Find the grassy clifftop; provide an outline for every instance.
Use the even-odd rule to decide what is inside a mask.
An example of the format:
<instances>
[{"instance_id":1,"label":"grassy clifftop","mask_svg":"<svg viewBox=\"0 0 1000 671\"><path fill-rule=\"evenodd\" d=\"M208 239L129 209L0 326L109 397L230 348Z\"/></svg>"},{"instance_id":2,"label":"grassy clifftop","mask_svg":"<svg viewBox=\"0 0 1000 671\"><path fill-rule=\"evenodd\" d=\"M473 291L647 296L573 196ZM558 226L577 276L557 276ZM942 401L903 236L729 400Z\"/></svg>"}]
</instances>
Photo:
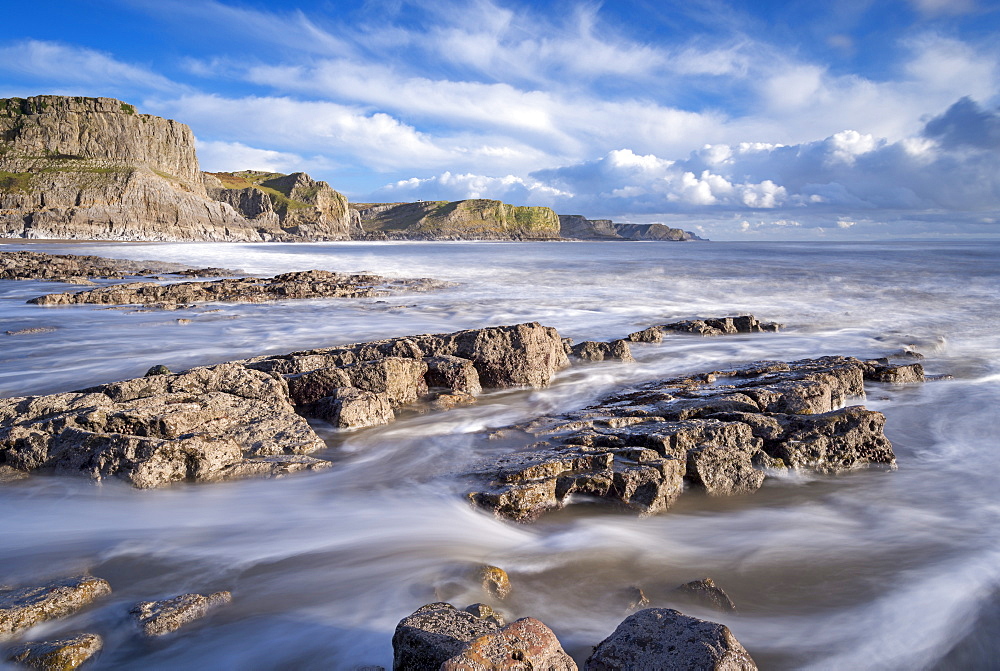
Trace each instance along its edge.
<instances>
[{"instance_id":1,"label":"grassy clifftop","mask_svg":"<svg viewBox=\"0 0 1000 671\"><path fill-rule=\"evenodd\" d=\"M513 206L496 200L472 199L460 201L432 201L396 204L359 204L353 206L359 213L365 233L382 233L394 237L462 239L550 239L559 237L559 218L550 208Z\"/></svg>"}]
</instances>

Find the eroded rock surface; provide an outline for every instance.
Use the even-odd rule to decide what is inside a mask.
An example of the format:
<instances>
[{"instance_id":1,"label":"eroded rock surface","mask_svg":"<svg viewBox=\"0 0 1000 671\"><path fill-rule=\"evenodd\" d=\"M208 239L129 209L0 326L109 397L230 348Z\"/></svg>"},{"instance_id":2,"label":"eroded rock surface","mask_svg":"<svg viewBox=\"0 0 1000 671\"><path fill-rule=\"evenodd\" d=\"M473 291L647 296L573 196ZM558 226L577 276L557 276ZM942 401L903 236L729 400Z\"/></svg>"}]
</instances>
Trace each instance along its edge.
<instances>
[{"instance_id":1,"label":"eroded rock surface","mask_svg":"<svg viewBox=\"0 0 1000 671\"><path fill-rule=\"evenodd\" d=\"M460 611L449 603L438 602L423 606L398 624L393 637L394 669L399 671L415 669L438 669L452 671L485 671L493 669L550 669L554 671L574 671L578 667L562 648L554 633L544 623L532 618L523 618L505 626L488 607L477 604Z\"/></svg>"},{"instance_id":2,"label":"eroded rock surface","mask_svg":"<svg viewBox=\"0 0 1000 671\"><path fill-rule=\"evenodd\" d=\"M528 520L564 505L571 496L609 500L646 514L665 510L688 488L698 488L715 497L756 492L770 468L802 468L833 472L874 465L891 468L896 463L891 445L883 433L884 415L858 406L844 407L850 398L864 398L864 380L880 380L888 368L912 370L912 366L893 367L883 360L865 361L848 357L825 357L791 362L759 362L730 370L714 371L692 377L657 381L609 396L596 405L577 412L541 418L494 434L524 446L485 464L479 472L486 486L469 494L472 501L509 519Z\"/></svg>"},{"instance_id":3,"label":"eroded rock surface","mask_svg":"<svg viewBox=\"0 0 1000 671\"><path fill-rule=\"evenodd\" d=\"M233 599L229 591L221 591L209 595L195 594L186 594L165 600L140 602L130 611L143 634L148 637L161 636L172 632L189 623L204 617L212 610L228 603Z\"/></svg>"},{"instance_id":4,"label":"eroded rock surface","mask_svg":"<svg viewBox=\"0 0 1000 671\"><path fill-rule=\"evenodd\" d=\"M655 326L630 334L627 338L634 342L646 342L657 343L662 341L665 333L684 333L707 336L729 335L743 333L778 332L784 325L773 322L761 322L752 315L741 316L687 320Z\"/></svg>"},{"instance_id":5,"label":"eroded rock surface","mask_svg":"<svg viewBox=\"0 0 1000 671\"><path fill-rule=\"evenodd\" d=\"M583 667L588 671L621 671L637 669L701 669L719 671L754 671L758 668L748 653L725 625L689 617L673 609L651 608L637 612L625 619L611 635L597 646Z\"/></svg>"},{"instance_id":6,"label":"eroded rock surface","mask_svg":"<svg viewBox=\"0 0 1000 671\"><path fill-rule=\"evenodd\" d=\"M134 261L122 259L114 259L88 255L50 254L28 251L0 252L0 279L12 280L33 279L74 282L86 281L92 279L121 279L131 276L150 276L165 273L172 273L208 277L239 274L233 271L216 268L195 269L179 264L156 261Z\"/></svg>"},{"instance_id":7,"label":"eroded rock surface","mask_svg":"<svg viewBox=\"0 0 1000 671\"><path fill-rule=\"evenodd\" d=\"M42 622L67 616L80 610L97 599L111 593L111 587L106 580L89 576L76 576L50 582L42 585L12 589L0 590L0 638L31 627Z\"/></svg>"},{"instance_id":8,"label":"eroded rock surface","mask_svg":"<svg viewBox=\"0 0 1000 671\"><path fill-rule=\"evenodd\" d=\"M705 578L686 583L677 587L672 591L671 596L678 600L723 612L736 612L736 606L726 592L716 585L712 578Z\"/></svg>"},{"instance_id":9,"label":"eroded rock surface","mask_svg":"<svg viewBox=\"0 0 1000 671\"><path fill-rule=\"evenodd\" d=\"M393 280L373 275L335 273L330 271L313 270L280 274L271 278L231 278L209 281L162 284L154 282L131 282L77 292L48 294L31 299L27 303L43 305L96 304L110 305L153 304L175 305L209 301L220 302L249 302L254 303L278 300L339 297L356 298L386 296L395 291L410 290L424 290L441 287L442 283L427 279Z\"/></svg>"},{"instance_id":10,"label":"eroded rock surface","mask_svg":"<svg viewBox=\"0 0 1000 671\"><path fill-rule=\"evenodd\" d=\"M100 651L103 646L103 639L95 634L81 634L72 638L49 641L38 641L22 643L8 651L8 660L23 666L48 671L64 671L77 668Z\"/></svg>"},{"instance_id":11,"label":"eroded rock surface","mask_svg":"<svg viewBox=\"0 0 1000 671\"><path fill-rule=\"evenodd\" d=\"M182 481L212 481L248 477L275 476L327 467L330 462L307 455L326 447L305 418L325 421L344 429L392 422L396 408L445 398L473 400L480 389L547 385L553 374L569 363L556 330L533 323L432 335L422 335L220 364L174 374L167 372L61 394L0 399L0 464L16 472L40 471L83 475L98 480L115 476L143 489Z\"/></svg>"}]
</instances>

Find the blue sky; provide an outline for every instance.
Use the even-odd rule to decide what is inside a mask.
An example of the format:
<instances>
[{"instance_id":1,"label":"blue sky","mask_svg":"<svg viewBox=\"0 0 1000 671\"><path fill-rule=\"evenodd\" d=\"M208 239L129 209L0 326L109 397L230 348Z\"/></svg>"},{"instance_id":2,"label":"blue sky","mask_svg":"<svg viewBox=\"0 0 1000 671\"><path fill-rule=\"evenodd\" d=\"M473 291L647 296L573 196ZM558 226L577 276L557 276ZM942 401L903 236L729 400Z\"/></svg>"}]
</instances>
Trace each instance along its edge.
<instances>
[{"instance_id":1,"label":"blue sky","mask_svg":"<svg viewBox=\"0 0 1000 671\"><path fill-rule=\"evenodd\" d=\"M116 97L136 104L140 111L181 120L194 129L203 170L258 169L307 172L360 202L494 197L516 204L547 205L561 213L676 225L718 239L847 239L1000 234L1000 3L990 0L728 2L720 0L525 3L496 0L326 2L143 0L39 0L6 8L0 35L0 98L48 93Z\"/></svg>"}]
</instances>

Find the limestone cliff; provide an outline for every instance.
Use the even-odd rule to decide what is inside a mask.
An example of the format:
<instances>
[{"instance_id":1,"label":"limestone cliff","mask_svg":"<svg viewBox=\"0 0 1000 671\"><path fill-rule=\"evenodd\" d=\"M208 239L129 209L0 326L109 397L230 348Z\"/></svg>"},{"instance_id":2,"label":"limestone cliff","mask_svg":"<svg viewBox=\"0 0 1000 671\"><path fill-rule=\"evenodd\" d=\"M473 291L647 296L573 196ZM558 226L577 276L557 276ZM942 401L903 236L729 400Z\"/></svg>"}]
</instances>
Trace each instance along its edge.
<instances>
[{"instance_id":1,"label":"limestone cliff","mask_svg":"<svg viewBox=\"0 0 1000 671\"><path fill-rule=\"evenodd\" d=\"M453 239L484 240L488 239L519 240L559 239L559 218L551 209L544 207L521 207L485 199L471 199L460 201L422 201L414 203L367 204L352 204L367 236L376 237L416 239Z\"/></svg>"},{"instance_id":2,"label":"limestone cliff","mask_svg":"<svg viewBox=\"0 0 1000 671\"><path fill-rule=\"evenodd\" d=\"M645 240L668 241L700 241L704 239L691 232L657 223L649 224L624 224L605 219L590 220L580 215L559 215L560 233L563 238L586 240Z\"/></svg>"},{"instance_id":3,"label":"limestone cliff","mask_svg":"<svg viewBox=\"0 0 1000 671\"><path fill-rule=\"evenodd\" d=\"M231 173L203 173L209 197L229 204L247 218L266 226L279 226L288 234L311 240L333 240L348 239L363 234L360 224L349 208L347 198L322 181L316 181L304 173L282 174L248 170Z\"/></svg>"},{"instance_id":4,"label":"limestone cliff","mask_svg":"<svg viewBox=\"0 0 1000 671\"><path fill-rule=\"evenodd\" d=\"M179 122L138 113L132 105L110 98L39 96L28 98L0 99L0 237L75 239L248 241L334 239L349 238L351 217L344 196L302 174L269 176L273 184L257 193L231 193L216 179L206 177L200 172L191 128Z\"/></svg>"}]
</instances>

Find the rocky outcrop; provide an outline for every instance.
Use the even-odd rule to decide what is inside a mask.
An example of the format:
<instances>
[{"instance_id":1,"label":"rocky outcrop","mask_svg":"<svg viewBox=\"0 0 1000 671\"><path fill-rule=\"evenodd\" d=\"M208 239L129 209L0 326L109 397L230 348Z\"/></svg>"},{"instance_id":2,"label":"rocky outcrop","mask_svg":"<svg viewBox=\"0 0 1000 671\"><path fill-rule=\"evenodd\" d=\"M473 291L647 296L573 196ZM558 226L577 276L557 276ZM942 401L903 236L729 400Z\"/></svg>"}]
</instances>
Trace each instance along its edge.
<instances>
[{"instance_id":1,"label":"rocky outcrop","mask_svg":"<svg viewBox=\"0 0 1000 671\"><path fill-rule=\"evenodd\" d=\"M103 639L95 634L81 634L72 638L49 641L40 641L26 642L16 646L7 652L7 660L23 666L48 671L65 671L79 667L103 649Z\"/></svg>"},{"instance_id":2,"label":"rocky outcrop","mask_svg":"<svg viewBox=\"0 0 1000 671\"><path fill-rule=\"evenodd\" d=\"M534 323L433 335L423 335L225 363L174 374L158 370L150 376L61 394L0 399L0 462L10 469L83 475L94 479L121 478L139 488L158 487L182 480L207 482L244 477L277 477L293 472L326 468L331 463L306 455L326 447L304 417L328 421L344 429L392 421L394 409L455 394L456 390L472 398L481 388L542 387L568 362L558 332Z\"/></svg>"},{"instance_id":3,"label":"rocky outcrop","mask_svg":"<svg viewBox=\"0 0 1000 671\"><path fill-rule=\"evenodd\" d=\"M0 99L0 236L44 239L263 241L278 240L345 239L350 233L351 218L343 196L300 173L275 177L274 187L266 187L270 210L266 210L264 199L216 193L219 180L206 180L200 172L191 128L175 121L138 113L133 105L115 99L59 96Z\"/></svg>"},{"instance_id":4,"label":"rocky outcrop","mask_svg":"<svg viewBox=\"0 0 1000 671\"><path fill-rule=\"evenodd\" d=\"M122 279L132 276L153 276L163 274L171 274L207 277L240 274L233 271L216 268L195 269L179 264L156 261L138 261L66 254L58 255L26 251L0 252L0 280L13 280L32 279L82 283L87 283L93 279Z\"/></svg>"},{"instance_id":5,"label":"rocky outcrop","mask_svg":"<svg viewBox=\"0 0 1000 671\"><path fill-rule=\"evenodd\" d=\"M170 633L189 623L202 618L218 607L229 603L232 599L231 593L226 590L208 595L196 594L186 594L164 600L140 602L130 611L144 636L155 637Z\"/></svg>"},{"instance_id":6,"label":"rocky outcrop","mask_svg":"<svg viewBox=\"0 0 1000 671\"><path fill-rule=\"evenodd\" d=\"M885 360L864 361L843 356L787 362L760 362L734 369L713 371L692 377L657 381L613 395L582 411L547 417L496 432L496 436L525 442L524 448L486 463L477 473L485 486L470 493L471 501L511 520L531 520L574 499L603 499L646 514L665 510L690 486L715 497L751 493L759 489L769 469L804 468L828 473L869 466L895 467L892 447L883 434L884 416L859 406L844 407L848 399L864 397L864 380L878 380L888 366L897 370L920 364L891 367Z\"/></svg>"},{"instance_id":7,"label":"rocky outcrop","mask_svg":"<svg viewBox=\"0 0 1000 671\"><path fill-rule=\"evenodd\" d=\"M627 669L702 669L718 671L754 671L758 668L748 653L725 625L689 617L673 609L651 608L635 613L622 622L612 635L598 645L583 667L588 671L621 671Z\"/></svg>"},{"instance_id":8,"label":"rocky outcrop","mask_svg":"<svg viewBox=\"0 0 1000 671\"><path fill-rule=\"evenodd\" d=\"M577 666L565 652L553 632L541 622L532 618L523 618L503 627L493 618L491 609L483 618L468 610L460 610L447 603L431 603L420 608L397 624L392 640L394 655L393 670L438 669L452 671L486 671L492 669L550 669L554 671L575 671Z\"/></svg>"},{"instance_id":9,"label":"rocky outcrop","mask_svg":"<svg viewBox=\"0 0 1000 671\"><path fill-rule=\"evenodd\" d=\"M521 207L509 205L496 200L472 199L454 202L440 201L422 201L414 203L388 204L352 204L366 235L372 239L408 239L521 240L556 239L560 237L558 216L547 207Z\"/></svg>"},{"instance_id":10,"label":"rocky outcrop","mask_svg":"<svg viewBox=\"0 0 1000 671\"><path fill-rule=\"evenodd\" d=\"M324 182L314 180L303 172L287 174L253 171L241 171L232 173L205 173L204 178L208 193L212 198L229 204L249 220L268 227L278 226L288 235L310 240L345 240L359 237L363 232L349 208L347 199Z\"/></svg>"},{"instance_id":11,"label":"rocky outcrop","mask_svg":"<svg viewBox=\"0 0 1000 671\"><path fill-rule=\"evenodd\" d=\"M427 279L395 280L373 275L352 275L319 270L286 273L270 278L244 278L165 284L154 282L132 282L76 292L48 294L30 299L28 303L46 306L78 304L122 305L134 304L174 306L208 301L219 302L248 302L255 303L278 300L341 297L354 298L387 296L396 291L417 291L441 287L442 283Z\"/></svg>"},{"instance_id":12,"label":"rocky outcrop","mask_svg":"<svg viewBox=\"0 0 1000 671\"><path fill-rule=\"evenodd\" d=\"M560 233L563 238L583 240L645 240L668 241L701 241L704 239L691 232L656 223L650 224L624 224L605 219L590 220L580 215L559 215Z\"/></svg>"},{"instance_id":13,"label":"rocky outcrop","mask_svg":"<svg viewBox=\"0 0 1000 671\"><path fill-rule=\"evenodd\" d=\"M0 590L0 637L5 637L46 621L67 616L80 610L92 602L111 593L111 587L106 580L89 576L77 576L50 582L42 585L13 589Z\"/></svg>"},{"instance_id":14,"label":"rocky outcrop","mask_svg":"<svg viewBox=\"0 0 1000 671\"><path fill-rule=\"evenodd\" d=\"M649 327L643 330L630 334L627 338L633 342L660 343L666 333L683 333L707 336L730 335L742 333L754 333L777 332L785 325L773 322L761 322L752 315L741 316L687 320Z\"/></svg>"}]
</instances>

